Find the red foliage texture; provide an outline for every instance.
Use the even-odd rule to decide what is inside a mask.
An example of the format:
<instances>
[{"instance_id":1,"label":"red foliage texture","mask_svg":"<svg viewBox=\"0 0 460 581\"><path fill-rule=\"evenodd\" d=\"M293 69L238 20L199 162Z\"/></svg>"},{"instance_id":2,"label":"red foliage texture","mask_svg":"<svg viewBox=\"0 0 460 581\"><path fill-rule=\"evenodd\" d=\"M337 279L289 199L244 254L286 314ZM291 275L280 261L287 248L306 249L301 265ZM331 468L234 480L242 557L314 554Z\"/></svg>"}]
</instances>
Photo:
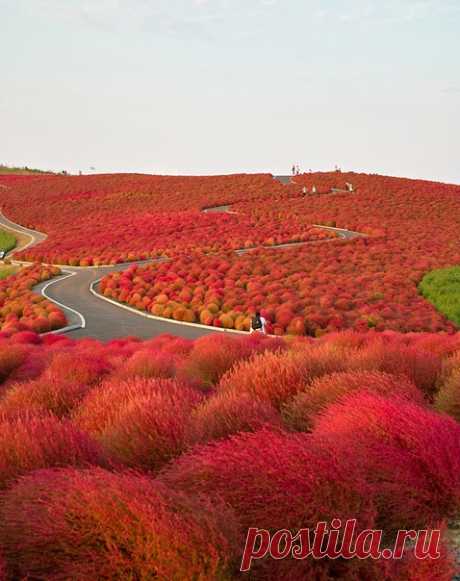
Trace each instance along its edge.
<instances>
[{"instance_id":1,"label":"red foliage texture","mask_svg":"<svg viewBox=\"0 0 460 581\"><path fill-rule=\"evenodd\" d=\"M2 492L0 507L0 554L5 559L5 579L139 579L225 581L244 579L239 569L247 527L294 530L311 526L322 520L357 518L360 527L383 528L385 542L390 543L397 529L443 528L442 558L433 562L418 561L408 549L402 561L264 559L255 563L250 578L256 581L316 579L354 581L416 581L447 580L456 569L446 523L457 520L460 512L460 429L454 404L445 408L453 417L435 410L454 391L460 367L460 335L446 335L348 332L329 334L320 339L218 336L193 342L166 335L144 342L131 337L104 343L27 332L0 338L0 481ZM309 433L293 432L292 428L313 430Z\"/></svg>"}]
</instances>

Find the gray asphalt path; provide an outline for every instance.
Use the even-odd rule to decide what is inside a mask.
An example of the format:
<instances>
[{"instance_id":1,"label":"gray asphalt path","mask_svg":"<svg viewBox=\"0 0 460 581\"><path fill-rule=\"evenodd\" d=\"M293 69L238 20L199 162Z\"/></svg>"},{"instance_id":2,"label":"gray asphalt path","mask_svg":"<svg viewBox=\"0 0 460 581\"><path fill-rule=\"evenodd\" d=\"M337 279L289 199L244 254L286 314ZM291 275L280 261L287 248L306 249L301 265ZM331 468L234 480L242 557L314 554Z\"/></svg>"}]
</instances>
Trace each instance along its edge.
<instances>
[{"instance_id":1,"label":"gray asphalt path","mask_svg":"<svg viewBox=\"0 0 460 581\"><path fill-rule=\"evenodd\" d=\"M106 268L91 268L79 270L69 268L69 272L76 272L73 276L58 279L45 290L47 297L78 312L84 317L85 327L70 332L69 336L73 338L91 337L104 341L129 336L134 336L144 339L167 333L191 339L210 334L214 330L188 326L161 320L150 319L138 314L117 306L93 295L89 289L91 284L110 272L125 270L129 265L125 264ZM64 309L70 325L78 321L78 317L67 309Z\"/></svg>"},{"instance_id":2,"label":"gray asphalt path","mask_svg":"<svg viewBox=\"0 0 460 581\"><path fill-rule=\"evenodd\" d=\"M46 234L24 227L13 222L9 220L5 217L0 210L0 226L5 229L13 232L20 233L29 238L28 242L19 243L14 249L7 253L7 257L10 258L16 253L25 249L33 246L42 242L48 238Z\"/></svg>"},{"instance_id":3,"label":"gray asphalt path","mask_svg":"<svg viewBox=\"0 0 460 581\"><path fill-rule=\"evenodd\" d=\"M274 176L274 179L278 180L280 182L284 185L287 185L292 182L291 181L292 176L290 175L286 175L282 176Z\"/></svg>"},{"instance_id":4,"label":"gray asphalt path","mask_svg":"<svg viewBox=\"0 0 460 581\"><path fill-rule=\"evenodd\" d=\"M205 208L201 212L208 213L224 213L228 212L231 206L232 205L220 205L222 206L217 206Z\"/></svg>"},{"instance_id":5,"label":"gray asphalt path","mask_svg":"<svg viewBox=\"0 0 460 581\"><path fill-rule=\"evenodd\" d=\"M150 319L139 313L130 311L96 296L90 290L91 284L110 272L126 270L132 263L102 267L79 268L64 267L62 276L38 285L34 289L59 305L65 313L70 326L79 327L68 332L70 337L77 338L90 337L104 341L129 336L134 336L144 339L167 333L181 337L193 339L216 332L215 329L184 325L165 320ZM30 241L16 248L15 252L40 243L46 239L46 235L15 224L0 214L0 225L14 231L23 233L30 237ZM317 225L323 229L337 232L342 239L352 239L363 235L356 232ZM207 211L228 211L230 206L221 206ZM278 248L302 245L306 243L290 243L277 246ZM248 251L242 249L241 253Z\"/></svg>"}]
</instances>

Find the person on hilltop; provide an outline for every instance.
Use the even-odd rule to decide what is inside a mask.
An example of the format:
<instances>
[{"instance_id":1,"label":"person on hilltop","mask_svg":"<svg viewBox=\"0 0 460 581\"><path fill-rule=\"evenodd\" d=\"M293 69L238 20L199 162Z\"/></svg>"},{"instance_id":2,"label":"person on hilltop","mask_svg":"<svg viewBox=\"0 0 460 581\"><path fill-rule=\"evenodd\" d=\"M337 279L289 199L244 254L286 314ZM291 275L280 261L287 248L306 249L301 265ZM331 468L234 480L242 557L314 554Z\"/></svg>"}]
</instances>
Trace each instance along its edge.
<instances>
[{"instance_id":1,"label":"person on hilltop","mask_svg":"<svg viewBox=\"0 0 460 581\"><path fill-rule=\"evenodd\" d=\"M353 185L352 184L347 182L346 184L347 190L351 193L353 193L354 189Z\"/></svg>"},{"instance_id":2,"label":"person on hilltop","mask_svg":"<svg viewBox=\"0 0 460 581\"><path fill-rule=\"evenodd\" d=\"M292 167L292 174L293 176L296 175L296 167L294 164Z\"/></svg>"},{"instance_id":3,"label":"person on hilltop","mask_svg":"<svg viewBox=\"0 0 460 581\"><path fill-rule=\"evenodd\" d=\"M264 334L266 334L266 318L262 317L259 311L257 311L252 319L251 323L251 327L250 331L251 333L256 332L260 332Z\"/></svg>"}]
</instances>

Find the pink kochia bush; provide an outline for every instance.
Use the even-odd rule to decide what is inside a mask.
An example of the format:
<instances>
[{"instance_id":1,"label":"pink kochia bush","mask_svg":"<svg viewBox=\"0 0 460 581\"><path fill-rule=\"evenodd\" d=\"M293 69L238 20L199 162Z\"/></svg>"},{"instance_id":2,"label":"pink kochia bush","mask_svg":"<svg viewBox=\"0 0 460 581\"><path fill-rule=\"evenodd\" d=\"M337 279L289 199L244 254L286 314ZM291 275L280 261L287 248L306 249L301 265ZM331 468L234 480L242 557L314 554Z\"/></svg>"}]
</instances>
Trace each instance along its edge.
<instances>
[{"instance_id":1,"label":"pink kochia bush","mask_svg":"<svg viewBox=\"0 0 460 581\"><path fill-rule=\"evenodd\" d=\"M59 417L66 416L78 403L88 391L88 386L77 382L60 380L54 377L45 376L31 381L14 384L9 388L4 398L0 402L0 413L9 417L20 416L26 414L33 414L44 415L51 413Z\"/></svg>"},{"instance_id":2,"label":"pink kochia bush","mask_svg":"<svg viewBox=\"0 0 460 581\"><path fill-rule=\"evenodd\" d=\"M340 400L326 409L316 422L312 435L315 441L328 445L342 464L358 470L370 486L372 496L379 513L380 524L388 529L415 529L435 524L445 519L458 517L460 510L460 426L455 420L425 408L399 395L388 397L367 392L358 392Z\"/></svg>"},{"instance_id":3,"label":"pink kochia bush","mask_svg":"<svg viewBox=\"0 0 460 581\"><path fill-rule=\"evenodd\" d=\"M13 579L24 578L85 581L100 579L116 581L158 579L162 581L193 579L208 581L228 579L236 556L237 523L231 511L220 503L194 499L170 491L146 476L134 474L115 474L96 468L80 471L72 469L38 471L22 479L6 493L1 509L2 525L0 533L0 541L4 549L9 573Z\"/></svg>"},{"instance_id":4,"label":"pink kochia bush","mask_svg":"<svg viewBox=\"0 0 460 581\"><path fill-rule=\"evenodd\" d=\"M241 360L249 357L251 353L250 345L247 341L239 340L231 336L221 334L207 336L197 339L189 355L180 368L179 371L180 376L204 386L211 386L218 382L221 376L236 363Z\"/></svg>"},{"instance_id":5,"label":"pink kochia bush","mask_svg":"<svg viewBox=\"0 0 460 581\"><path fill-rule=\"evenodd\" d=\"M416 346L398 344L397 342L384 342L380 340L375 340L362 349L356 356L356 364L361 366L362 369L372 369L395 374L396 375L404 375L409 379L427 395L432 396L436 389L436 381L441 371L441 360L436 355Z\"/></svg>"},{"instance_id":6,"label":"pink kochia bush","mask_svg":"<svg viewBox=\"0 0 460 581\"><path fill-rule=\"evenodd\" d=\"M283 416L287 424L292 428L299 431L310 431L315 421L316 417L330 405L344 396L356 391L365 391L385 395L396 394L417 402L423 404L423 393L404 376L395 376L387 373L375 372L349 372L333 373L316 379L305 390L294 397L283 409Z\"/></svg>"},{"instance_id":7,"label":"pink kochia bush","mask_svg":"<svg viewBox=\"0 0 460 581\"><path fill-rule=\"evenodd\" d=\"M26 358L27 350L19 345L6 344L4 341L0 346L0 382L4 381L9 377L11 373L22 365Z\"/></svg>"},{"instance_id":8,"label":"pink kochia bush","mask_svg":"<svg viewBox=\"0 0 460 581\"><path fill-rule=\"evenodd\" d=\"M16 382L11 384L0 402L0 414L11 416L33 413L41 415L51 413L60 417L68 415L79 403L85 395L110 369L109 365L100 358L76 350L68 351L63 351L52 354L45 370L36 378L28 382Z\"/></svg>"},{"instance_id":9,"label":"pink kochia bush","mask_svg":"<svg viewBox=\"0 0 460 581\"><path fill-rule=\"evenodd\" d=\"M303 389L316 377L329 373L342 370L345 364L345 359L339 350L323 345L300 344L298 348L280 353L269 351L253 357L236 365L223 376L217 388L221 392L237 389L238 391L248 393L253 397L269 401L278 408L286 401Z\"/></svg>"},{"instance_id":10,"label":"pink kochia bush","mask_svg":"<svg viewBox=\"0 0 460 581\"><path fill-rule=\"evenodd\" d=\"M227 440L199 447L184 455L161 473L160 479L174 489L199 494L206 494L214 498L220 497L233 507L244 527L254 526L275 530L281 528L297 529L315 523L323 517L334 515L338 518L348 518L352 514L359 519L362 525L373 523L373 511L365 496L364 482L351 470L345 470L328 451L305 434L288 434L281 431L263 429L255 433L238 434Z\"/></svg>"},{"instance_id":11,"label":"pink kochia bush","mask_svg":"<svg viewBox=\"0 0 460 581\"><path fill-rule=\"evenodd\" d=\"M120 378L131 378L135 377L150 378L172 378L175 374L175 369L178 358L172 354L150 349L142 349L135 352L118 371L115 375Z\"/></svg>"},{"instance_id":12,"label":"pink kochia bush","mask_svg":"<svg viewBox=\"0 0 460 581\"><path fill-rule=\"evenodd\" d=\"M202 400L200 393L173 380L152 379L148 380L136 379L124 382L108 382L92 392L83 402L75 417L75 422L94 436L112 456L130 467L148 470L157 470L172 458L181 454L186 444L186 433L190 415L193 409Z\"/></svg>"},{"instance_id":13,"label":"pink kochia bush","mask_svg":"<svg viewBox=\"0 0 460 581\"><path fill-rule=\"evenodd\" d=\"M6 420L0 422L0 488L4 488L14 479L23 474L37 469L51 467L102 465L106 464L105 457L100 446L87 435L68 422L63 422L53 417L40 418L32 417L28 419Z\"/></svg>"},{"instance_id":14,"label":"pink kochia bush","mask_svg":"<svg viewBox=\"0 0 460 581\"><path fill-rule=\"evenodd\" d=\"M328 450L314 444L307 434L292 435L265 430L252 434L240 434L228 440L201 447L183 456L160 475L160 480L173 489L199 495L204 494L216 500L221 499L233 508L244 530L253 527L275 531L279 529L291 529L294 534L301 528L313 527L322 520L357 518L359 527L371 527L374 521L373 507L368 500L364 483L354 471L340 465ZM330 573L340 571L344 564L333 561L314 563L311 558L301 563L289 559L288 565L281 564L281 569L294 570L299 576L299 568L313 578L321 571ZM276 563L270 562L267 566L275 568L267 578L279 578ZM241 538L241 552L244 546L245 539ZM356 564L350 562L348 567L353 568ZM264 564L260 576L264 578Z\"/></svg>"},{"instance_id":15,"label":"pink kochia bush","mask_svg":"<svg viewBox=\"0 0 460 581\"><path fill-rule=\"evenodd\" d=\"M191 443L204 442L221 439L240 432L254 432L269 425L281 427L281 418L279 413L270 402L256 399L247 393L239 393L236 390L217 394L206 400L193 411L190 422L189 435Z\"/></svg>"}]
</instances>

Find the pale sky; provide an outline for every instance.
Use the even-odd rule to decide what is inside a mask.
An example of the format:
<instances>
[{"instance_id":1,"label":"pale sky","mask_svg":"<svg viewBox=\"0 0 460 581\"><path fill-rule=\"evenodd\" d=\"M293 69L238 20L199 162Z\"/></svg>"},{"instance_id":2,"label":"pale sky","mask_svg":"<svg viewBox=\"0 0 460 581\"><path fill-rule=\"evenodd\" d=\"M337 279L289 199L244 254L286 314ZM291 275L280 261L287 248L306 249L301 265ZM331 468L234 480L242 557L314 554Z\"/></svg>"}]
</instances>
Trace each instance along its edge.
<instances>
[{"instance_id":1,"label":"pale sky","mask_svg":"<svg viewBox=\"0 0 460 581\"><path fill-rule=\"evenodd\" d=\"M293 162L305 169L326 170L337 164L345 170L366 171L460 183L460 0L4 0L0 0L0 162L58 170L110 172L133 171L150 173L197 174L265 171L286 174Z\"/></svg>"}]
</instances>

